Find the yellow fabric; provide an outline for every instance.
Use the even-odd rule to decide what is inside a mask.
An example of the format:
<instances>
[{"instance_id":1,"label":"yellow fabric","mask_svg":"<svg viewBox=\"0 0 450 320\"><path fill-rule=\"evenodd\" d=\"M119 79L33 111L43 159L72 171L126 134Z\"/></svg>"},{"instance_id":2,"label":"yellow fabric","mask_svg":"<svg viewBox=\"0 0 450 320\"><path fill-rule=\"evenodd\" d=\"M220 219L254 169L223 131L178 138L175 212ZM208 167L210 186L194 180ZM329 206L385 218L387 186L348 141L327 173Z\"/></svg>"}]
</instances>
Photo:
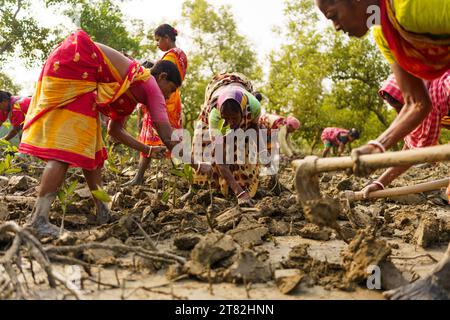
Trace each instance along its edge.
<instances>
[{"instance_id":1,"label":"yellow fabric","mask_svg":"<svg viewBox=\"0 0 450 320\"><path fill-rule=\"evenodd\" d=\"M45 114L24 132L22 139L22 143L36 147L59 150L76 154L95 160L95 154L104 147L101 132L101 126L99 118L94 118L62 108ZM96 130L91 129L96 128Z\"/></svg>"},{"instance_id":2,"label":"yellow fabric","mask_svg":"<svg viewBox=\"0 0 450 320\"><path fill-rule=\"evenodd\" d=\"M376 26L372 28L372 31L373 37L379 49L389 64L393 64L396 60L393 54L390 49L388 44L383 34L381 26Z\"/></svg>"},{"instance_id":3,"label":"yellow fabric","mask_svg":"<svg viewBox=\"0 0 450 320\"><path fill-rule=\"evenodd\" d=\"M96 90L97 86L97 82L90 82L82 80L71 80L46 76L38 83L30 105L29 112L27 113L25 123L28 122L44 110L58 108L66 105L74 101L79 96L86 93L91 92Z\"/></svg>"},{"instance_id":4,"label":"yellow fabric","mask_svg":"<svg viewBox=\"0 0 450 320\"><path fill-rule=\"evenodd\" d=\"M126 93L128 96L134 100L134 98L128 90L131 84L135 81L145 81L149 79L151 75L149 69L145 68L142 74L138 73L136 75L136 67L132 67L131 74L135 74L134 78L130 81L127 74L125 79L121 85L118 83L97 83L97 103L101 104L114 102L117 98ZM117 70L100 48L99 49L101 53L115 79L117 80L122 78Z\"/></svg>"},{"instance_id":5,"label":"yellow fabric","mask_svg":"<svg viewBox=\"0 0 450 320\"><path fill-rule=\"evenodd\" d=\"M426 33L436 35L450 35L450 1L446 0L392 0L395 16L400 25L407 31L422 34Z\"/></svg>"},{"instance_id":6,"label":"yellow fabric","mask_svg":"<svg viewBox=\"0 0 450 320\"><path fill-rule=\"evenodd\" d=\"M13 104L12 109L17 110L21 110L20 104L19 101Z\"/></svg>"},{"instance_id":7,"label":"yellow fabric","mask_svg":"<svg viewBox=\"0 0 450 320\"><path fill-rule=\"evenodd\" d=\"M27 123L44 110L52 110L66 105L74 101L77 97L87 93L97 91L96 103L105 104L112 103L125 93L132 98L135 99L128 90L134 81L147 81L150 77L150 69L144 69L144 73L138 73L130 81L128 75L122 83L117 82L103 83L93 82L82 80L67 79L45 76L38 83L30 105L31 106L24 122ZM116 79L121 79L120 75L116 69L102 52L109 68ZM136 74L135 66L130 74Z\"/></svg>"},{"instance_id":8,"label":"yellow fabric","mask_svg":"<svg viewBox=\"0 0 450 320\"><path fill-rule=\"evenodd\" d=\"M170 52L164 56L163 60L165 60L173 63L176 65L182 79L183 80L184 80L185 74L185 70L181 67L180 62L176 54L172 52Z\"/></svg>"},{"instance_id":9,"label":"yellow fabric","mask_svg":"<svg viewBox=\"0 0 450 320\"><path fill-rule=\"evenodd\" d=\"M393 7L395 12L395 16L400 25L407 31L421 34L444 35L450 35L450 1L446 0L392 0ZM381 26L376 26L372 28L372 32L374 39L383 55L390 64L393 64L396 60L390 49L386 40L383 34Z\"/></svg>"}]
</instances>

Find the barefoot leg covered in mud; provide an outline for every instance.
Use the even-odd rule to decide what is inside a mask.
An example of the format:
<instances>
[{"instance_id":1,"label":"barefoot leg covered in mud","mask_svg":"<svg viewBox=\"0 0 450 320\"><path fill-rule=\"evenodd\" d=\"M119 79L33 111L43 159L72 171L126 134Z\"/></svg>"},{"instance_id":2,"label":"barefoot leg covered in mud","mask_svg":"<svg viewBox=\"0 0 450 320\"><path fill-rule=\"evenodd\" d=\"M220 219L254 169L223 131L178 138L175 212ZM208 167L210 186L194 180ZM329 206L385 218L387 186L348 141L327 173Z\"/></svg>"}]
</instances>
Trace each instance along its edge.
<instances>
[{"instance_id":1,"label":"barefoot leg covered in mud","mask_svg":"<svg viewBox=\"0 0 450 320\"><path fill-rule=\"evenodd\" d=\"M123 185L123 186L127 186L142 185L144 182L144 175L151 161L151 159L150 158L146 158L141 156L140 159L139 164L138 171L133 179Z\"/></svg>"},{"instance_id":2,"label":"barefoot leg covered in mud","mask_svg":"<svg viewBox=\"0 0 450 320\"><path fill-rule=\"evenodd\" d=\"M450 244L443 259L435 267L430 275L425 278L408 285L384 293L384 295L387 299L394 300L450 300Z\"/></svg>"},{"instance_id":3,"label":"barefoot leg covered in mud","mask_svg":"<svg viewBox=\"0 0 450 320\"><path fill-rule=\"evenodd\" d=\"M32 212L31 218L30 219L25 226L26 227L33 230L39 237L52 236L57 237L59 234L59 228L49 222L48 218L51 205L55 199L57 190L59 189L64 181L66 172L68 168L68 164L57 161L51 160L47 164L42 175L41 182L39 189L39 194Z\"/></svg>"},{"instance_id":4,"label":"barefoot leg covered in mud","mask_svg":"<svg viewBox=\"0 0 450 320\"><path fill-rule=\"evenodd\" d=\"M38 197L32 212L30 220L23 227L30 229L39 237L58 237L60 230L58 227L50 223L48 217L51 205L56 197L56 193L50 193L43 197Z\"/></svg>"}]
</instances>

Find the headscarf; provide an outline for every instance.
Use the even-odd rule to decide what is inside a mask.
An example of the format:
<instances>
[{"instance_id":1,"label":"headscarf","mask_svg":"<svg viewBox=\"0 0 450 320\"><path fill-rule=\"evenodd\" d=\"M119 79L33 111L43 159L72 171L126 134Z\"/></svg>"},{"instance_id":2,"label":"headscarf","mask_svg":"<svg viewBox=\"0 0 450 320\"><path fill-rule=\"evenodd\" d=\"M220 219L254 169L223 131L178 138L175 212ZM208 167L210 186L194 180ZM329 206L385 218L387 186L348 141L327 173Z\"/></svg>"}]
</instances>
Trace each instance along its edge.
<instances>
[{"instance_id":1,"label":"headscarf","mask_svg":"<svg viewBox=\"0 0 450 320\"><path fill-rule=\"evenodd\" d=\"M286 121L287 125L291 127L295 130L297 130L299 129L301 124L299 120L296 118L292 116L288 116L286 119Z\"/></svg>"},{"instance_id":2,"label":"headscarf","mask_svg":"<svg viewBox=\"0 0 450 320\"><path fill-rule=\"evenodd\" d=\"M217 104L218 110L222 112L222 107L224 103L228 100L233 100L237 102L240 106L241 107L241 111L243 111L247 105L248 101L247 97L242 90L236 90L236 89L232 87L228 88L223 92L219 95Z\"/></svg>"}]
</instances>

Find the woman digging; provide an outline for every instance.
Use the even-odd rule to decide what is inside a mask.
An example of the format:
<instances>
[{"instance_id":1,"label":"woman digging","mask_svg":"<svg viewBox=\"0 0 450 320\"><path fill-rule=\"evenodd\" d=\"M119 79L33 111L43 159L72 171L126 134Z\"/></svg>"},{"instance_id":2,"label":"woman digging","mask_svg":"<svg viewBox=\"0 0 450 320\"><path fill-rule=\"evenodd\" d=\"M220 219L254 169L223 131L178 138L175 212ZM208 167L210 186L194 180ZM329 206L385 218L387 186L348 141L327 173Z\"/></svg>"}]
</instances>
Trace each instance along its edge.
<instances>
[{"instance_id":1,"label":"woman digging","mask_svg":"<svg viewBox=\"0 0 450 320\"><path fill-rule=\"evenodd\" d=\"M354 151L352 155L356 161L360 155L382 153L393 146L419 126L433 109L431 99L424 80L432 81L443 76L450 68L450 2L438 0L316 0L318 7L327 18L332 20L337 31L341 30L351 36L362 37L369 31L369 21L373 20L371 8L379 8L381 25L373 28L375 41L390 65L402 94L405 103L398 116L388 129L376 140L371 141L366 145ZM387 297L393 299L450 299L450 245L443 259L425 279L387 293Z\"/></svg>"},{"instance_id":2,"label":"woman digging","mask_svg":"<svg viewBox=\"0 0 450 320\"><path fill-rule=\"evenodd\" d=\"M432 110L426 117L421 124L404 138L404 150L415 149L437 145L442 127L449 128L450 87L450 71L448 71L441 77L431 81L427 81L426 84L432 103ZM400 113L405 103L402 93L397 83L394 75L391 75L385 82L379 92L381 97L387 102L399 113ZM399 176L408 170L409 166L388 168L378 179L363 189L365 198L368 198L371 192L382 190L395 180Z\"/></svg>"}]
</instances>

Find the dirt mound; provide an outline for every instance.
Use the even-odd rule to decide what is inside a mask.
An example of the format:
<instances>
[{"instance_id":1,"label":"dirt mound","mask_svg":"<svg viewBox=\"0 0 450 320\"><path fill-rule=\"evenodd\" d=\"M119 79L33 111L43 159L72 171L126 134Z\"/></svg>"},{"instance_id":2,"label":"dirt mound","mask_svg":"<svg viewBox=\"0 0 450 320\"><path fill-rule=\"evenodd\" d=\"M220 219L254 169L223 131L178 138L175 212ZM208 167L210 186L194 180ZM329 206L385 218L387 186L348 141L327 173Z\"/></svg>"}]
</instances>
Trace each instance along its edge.
<instances>
[{"instance_id":1,"label":"dirt mound","mask_svg":"<svg viewBox=\"0 0 450 320\"><path fill-rule=\"evenodd\" d=\"M348 289L348 286L345 285L342 280L344 275L344 271L341 265L315 259L308 254L309 245L302 244L295 247L290 252L287 260L282 261L282 266L286 269L298 269L303 273L307 275L309 281L308 282L309 286L319 285L329 289L337 288L340 289Z\"/></svg>"},{"instance_id":2,"label":"dirt mound","mask_svg":"<svg viewBox=\"0 0 450 320\"><path fill-rule=\"evenodd\" d=\"M364 280L367 279L369 267L375 266L379 266L382 262L386 261L387 257L391 254L391 249L385 241L378 238L370 228L365 230L359 230L355 237L349 245L347 250L342 253L345 273L345 281L348 283L359 283Z\"/></svg>"}]
</instances>

